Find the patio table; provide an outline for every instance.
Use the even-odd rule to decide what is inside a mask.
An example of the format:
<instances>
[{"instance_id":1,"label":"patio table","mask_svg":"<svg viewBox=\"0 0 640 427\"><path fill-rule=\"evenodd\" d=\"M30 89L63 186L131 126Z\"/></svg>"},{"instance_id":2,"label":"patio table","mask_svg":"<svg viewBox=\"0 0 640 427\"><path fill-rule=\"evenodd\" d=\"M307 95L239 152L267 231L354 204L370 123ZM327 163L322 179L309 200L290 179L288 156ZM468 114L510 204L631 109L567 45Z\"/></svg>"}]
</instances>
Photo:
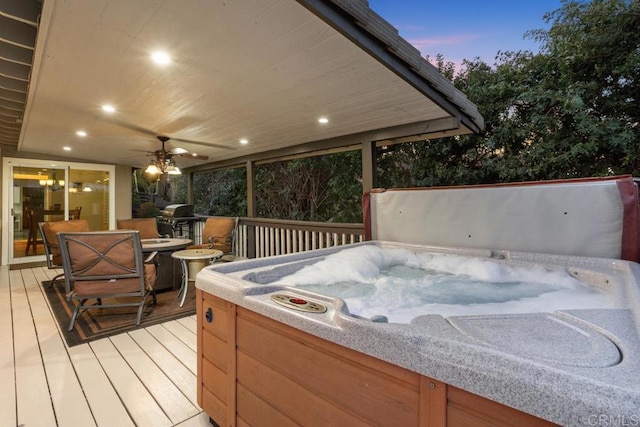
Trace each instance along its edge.
<instances>
[{"instance_id":1,"label":"patio table","mask_svg":"<svg viewBox=\"0 0 640 427\"><path fill-rule=\"evenodd\" d=\"M195 280L196 274L212 260L219 258L223 255L222 251L214 249L189 249L177 251L172 253L172 257L181 261L183 278L181 288L178 296L183 296L179 307L182 307L185 301L188 287L189 280Z\"/></svg>"},{"instance_id":2,"label":"patio table","mask_svg":"<svg viewBox=\"0 0 640 427\"><path fill-rule=\"evenodd\" d=\"M155 287L156 290L172 289L176 288L178 282L176 274L174 262L170 255L175 251L183 249L192 243L192 239L180 238L155 238L151 239L141 239L143 253L158 252L158 275Z\"/></svg>"}]
</instances>

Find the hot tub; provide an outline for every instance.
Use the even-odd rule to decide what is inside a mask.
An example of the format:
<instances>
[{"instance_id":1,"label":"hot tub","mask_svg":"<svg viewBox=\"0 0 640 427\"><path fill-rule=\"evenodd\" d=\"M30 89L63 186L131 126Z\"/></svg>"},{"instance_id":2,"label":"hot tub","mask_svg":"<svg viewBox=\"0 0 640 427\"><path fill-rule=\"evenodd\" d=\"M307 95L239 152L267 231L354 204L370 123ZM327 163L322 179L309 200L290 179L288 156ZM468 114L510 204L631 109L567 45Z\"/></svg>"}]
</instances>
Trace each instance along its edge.
<instances>
[{"instance_id":1,"label":"hot tub","mask_svg":"<svg viewBox=\"0 0 640 427\"><path fill-rule=\"evenodd\" d=\"M564 425L626 425L619 423L640 423L639 267L637 263L610 259L438 247L375 241L361 244L207 267L197 276L199 337L199 396L207 401L203 408L220 424L255 407L261 416L296 417L277 401L287 388L299 390L285 401L296 400L297 409L321 405L304 399L304 390L314 390L307 399L316 399L326 388L338 389L354 379L360 387L333 403L345 423L362 421L361 408L371 396L346 405L350 397L370 390L381 377L389 380L371 395L382 397L368 411L390 404L382 413L397 421L411 411L401 405L414 401L395 388L398 381L416 385L416 417L405 421L467 423L501 421L520 425L541 423L545 420ZM319 284L312 272L327 276L361 276L350 282L331 279ZM399 267L408 281L399 284L387 273ZM406 293L406 287L421 287L431 288L427 295ZM480 286L480 295L465 295L464 287ZM385 367L370 379L362 379L381 362ZM279 387L269 387L277 372L281 378ZM372 254L368 260L352 256L363 251ZM373 259L381 261L374 269L364 265ZM211 361L220 353L226 352L225 360ZM471 284L457 281L471 276ZM374 278L376 267L383 277ZM360 304L369 297L373 304ZM322 421L341 424L330 418Z\"/></svg>"}]
</instances>

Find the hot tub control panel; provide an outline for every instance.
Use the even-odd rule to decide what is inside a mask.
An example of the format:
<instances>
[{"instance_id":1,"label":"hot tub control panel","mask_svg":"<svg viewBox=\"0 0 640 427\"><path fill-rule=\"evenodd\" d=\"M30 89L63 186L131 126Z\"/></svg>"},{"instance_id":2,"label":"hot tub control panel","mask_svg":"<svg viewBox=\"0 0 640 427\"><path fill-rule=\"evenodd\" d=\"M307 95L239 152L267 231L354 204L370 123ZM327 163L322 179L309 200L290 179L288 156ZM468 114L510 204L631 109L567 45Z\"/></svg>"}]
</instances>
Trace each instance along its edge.
<instances>
[{"instance_id":1,"label":"hot tub control panel","mask_svg":"<svg viewBox=\"0 0 640 427\"><path fill-rule=\"evenodd\" d=\"M297 310L306 312L317 313L322 313L326 312L327 308L322 304L314 302L298 297L288 295L284 294L275 294L270 296L271 300L283 306Z\"/></svg>"}]
</instances>

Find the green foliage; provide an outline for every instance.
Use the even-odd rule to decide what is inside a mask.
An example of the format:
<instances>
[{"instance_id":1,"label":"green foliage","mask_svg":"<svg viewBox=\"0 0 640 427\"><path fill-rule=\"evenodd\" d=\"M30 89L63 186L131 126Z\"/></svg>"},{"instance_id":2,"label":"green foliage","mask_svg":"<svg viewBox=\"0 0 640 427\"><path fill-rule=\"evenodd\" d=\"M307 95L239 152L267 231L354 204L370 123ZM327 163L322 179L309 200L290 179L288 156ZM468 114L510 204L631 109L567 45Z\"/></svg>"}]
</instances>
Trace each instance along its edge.
<instances>
[{"instance_id":1,"label":"green foliage","mask_svg":"<svg viewBox=\"0 0 640 427\"><path fill-rule=\"evenodd\" d=\"M186 203L186 187L187 181L185 175L165 175L166 181L162 182L158 177L147 174L141 169L133 169L132 176L132 217L139 217L143 215L143 204L148 203L152 203L161 197L166 203ZM161 195L157 194L160 188L165 193ZM146 210L151 209L147 206Z\"/></svg>"},{"instance_id":2,"label":"green foliage","mask_svg":"<svg viewBox=\"0 0 640 427\"><path fill-rule=\"evenodd\" d=\"M257 202L258 216L268 218L331 222L362 222L362 215L360 199L362 193L360 172L361 168L361 157L358 151L340 153L264 164L256 169Z\"/></svg>"},{"instance_id":3,"label":"green foliage","mask_svg":"<svg viewBox=\"0 0 640 427\"><path fill-rule=\"evenodd\" d=\"M169 175L170 188L172 189L171 203L186 203L187 199L187 180L185 175Z\"/></svg>"},{"instance_id":4,"label":"green foliage","mask_svg":"<svg viewBox=\"0 0 640 427\"><path fill-rule=\"evenodd\" d=\"M226 216L247 216L247 208L246 173L245 168L236 168L211 172L194 174L193 189L193 197L194 211L200 213L207 215Z\"/></svg>"},{"instance_id":5,"label":"green foliage","mask_svg":"<svg viewBox=\"0 0 640 427\"><path fill-rule=\"evenodd\" d=\"M161 214L160 210L151 202L146 202L141 204L138 214L138 217L142 218L146 218L155 217Z\"/></svg>"},{"instance_id":6,"label":"green foliage","mask_svg":"<svg viewBox=\"0 0 640 427\"><path fill-rule=\"evenodd\" d=\"M142 204L149 202L153 200L153 195L155 192L155 180L151 182L141 169L133 169L132 174L132 217L139 217Z\"/></svg>"},{"instance_id":7,"label":"green foliage","mask_svg":"<svg viewBox=\"0 0 640 427\"><path fill-rule=\"evenodd\" d=\"M590 2L564 1L561 8L546 15L551 27L547 30L532 31L527 34L541 43L542 48L539 54L528 52L500 52L493 67L477 59L465 61L463 71L453 77L454 84L477 105L486 122L486 129L481 135L470 135L391 147L380 154L379 182L383 186L455 185L626 174L640 173L640 113L638 108L640 59L640 1L594 0ZM451 65L439 58L436 64L444 75L450 75Z\"/></svg>"}]
</instances>

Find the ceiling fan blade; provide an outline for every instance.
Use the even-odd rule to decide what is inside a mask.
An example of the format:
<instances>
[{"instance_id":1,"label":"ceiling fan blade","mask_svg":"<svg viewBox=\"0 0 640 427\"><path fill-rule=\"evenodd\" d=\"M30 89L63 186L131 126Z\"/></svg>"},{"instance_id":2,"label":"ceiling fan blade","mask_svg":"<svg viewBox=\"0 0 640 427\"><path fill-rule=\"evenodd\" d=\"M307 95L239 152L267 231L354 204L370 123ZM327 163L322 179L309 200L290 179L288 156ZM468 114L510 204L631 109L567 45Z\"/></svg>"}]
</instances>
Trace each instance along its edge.
<instances>
[{"instance_id":1,"label":"ceiling fan blade","mask_svg":"<svg viewBox=\"0 0 640 427\"><path fill-rule=\"evenodd\" d=\"M158 133L154 131L125 121L111 116L108 120L117 125L144 135L153 135L162 142L164 138L164 142L169 140L208 147L212 147L217 148L228 150L233 150L236 148L220 144L205 142L190 140L186 139L169 137L165 136L158 136Z\"/></svg>"},{"instance_id":2,"label":"ceiling fan blade","mask_svg":"<svg viewBox=\"0 0 640 427\"><path fill-rule=\"evenodd\" d=\"M128 129L141 134L155 136L156 132L146 128L125 121L114 117L107 117L107 120L123 128Z\"/></svg>"},{"instance_id":3,"label":"ceiling fan blade","mask_svg":"<svg viewBox=\"0 0 640 427\"><path fill-rule=\"evenodd\" d=\"M208 160L209 157L205 155L200 155L193 153L183 153L181 154L174 154L174 157L180 157L196 159L201 160Z\"/></svg>"},{"instance_id":4,"label":"ceiling fan blade","mask_svg":"<svg viewBox=\"0 0 640 427\"><path fill-rule=\"evenodd\" d=\"M205 142L190 140L178 138L171 138L171 140L175 141L184 142L190 144L199 145L207 147L212 147L224 149L229 150L234 150L235 148L220 144Z\"/></svg>"}]
</instances>

